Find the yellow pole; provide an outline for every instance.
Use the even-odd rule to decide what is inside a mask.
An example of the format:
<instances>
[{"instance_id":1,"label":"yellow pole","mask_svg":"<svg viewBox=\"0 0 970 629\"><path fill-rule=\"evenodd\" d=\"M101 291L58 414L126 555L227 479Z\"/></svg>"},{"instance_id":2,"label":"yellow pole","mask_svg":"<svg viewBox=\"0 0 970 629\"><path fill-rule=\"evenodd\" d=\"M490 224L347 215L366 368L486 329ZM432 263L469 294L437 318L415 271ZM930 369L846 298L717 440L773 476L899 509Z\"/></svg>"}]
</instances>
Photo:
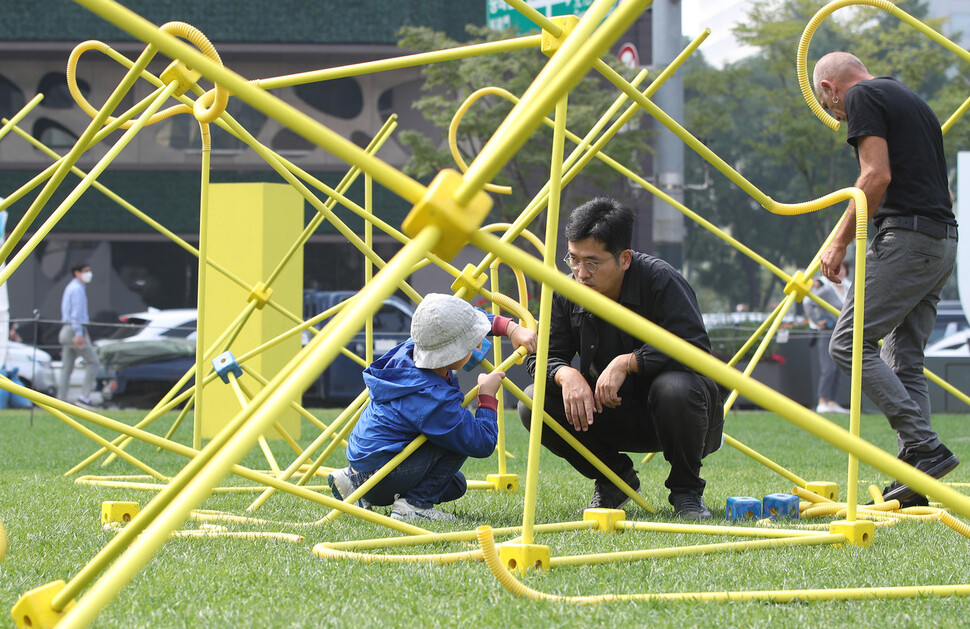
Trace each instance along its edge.
<instances>
[{"instance_id":1,"label":"yellow pole","mask_svg":"<svg viewBox=\"0 0 970 629\"><path fill-rule=\"evenodd\" d=\"M347 341L359 330L360 320L345 309L325 329L326 333L312 340L232 422L240 427L222 444L215 438L208 448L210 457L198 456L173 480L174 493L169 504L155 513L143 510L127 528L132 528L136 521L147 524L124 553L90 588L63 618L64 627L89 626L104 606L136 575L167 540L169 535L208 494L252 446L258 437L273 420L277 409L307 388L322 367L328 365ZM354 315L371 316L426 250L432 248L440 237L440 230L434 226L426 226L410 243L402 249L369 286L362 288ZM61 610L70 598L66 587L59 596ZM142 517L147 513L152 518L150 523ZM346 505L344 509L353 509L353 505ZM214 449L213 444L223 446Z\"/></svg>"},{"instance_id":2,"label":"yellow pole","mask_svg":"<svg viewBox=\"0 0 970 629\"><path fill-rule=\"evenodd\" d=\"M610 0L595 0L573 32L552 57L524 94L519 104L513 109L470 166L461 186L455 193L454 200L460 205L466 205L495 175L530 136L545 114L575 86L592 65L633 22L651 0L627 0L614 9L610 16L603 21L606 14L615 4Z\"/></svg>"},{"instance_id":3,"label":"yellow pole","mask_svg":"<svg viewBox=\"0 0 970 629\"><path fill-rule=\"evenodd\" d=\"M173 36L160 31L158 27L113 0L75 0L77 3L140 40L151 44L169 57L179 59L214 82L222 86L252 106L343 161L357 165L386 187L411 203L416 203L424 196L425 187L376 157L369 155L355 144L320 124L311 117L250 83L245 79Z\"/></svg>"},{"instance_id":4,"label":"yellow pole","mask_svg":"<svg viewBox=\"0 0 970 629\"><path fill-rule=\"evenodd\" d=\"M547 391L547 372L549 345L547 333L540 336L536 355L535 370L536 375L533 393L533 406L530 424L529 446L523 512L523 544L534 544L535 507L536 503L544 410ZM548 210L546 218L545 247L543 261L544 267L554 271L556 266L557 249L556 245L558 236L564 137L568 98L564 96L557 103L550 174L550 186ZM549 330L553 292L544 282L541 288L539 330Z\"/></svg>"}]
</instances>

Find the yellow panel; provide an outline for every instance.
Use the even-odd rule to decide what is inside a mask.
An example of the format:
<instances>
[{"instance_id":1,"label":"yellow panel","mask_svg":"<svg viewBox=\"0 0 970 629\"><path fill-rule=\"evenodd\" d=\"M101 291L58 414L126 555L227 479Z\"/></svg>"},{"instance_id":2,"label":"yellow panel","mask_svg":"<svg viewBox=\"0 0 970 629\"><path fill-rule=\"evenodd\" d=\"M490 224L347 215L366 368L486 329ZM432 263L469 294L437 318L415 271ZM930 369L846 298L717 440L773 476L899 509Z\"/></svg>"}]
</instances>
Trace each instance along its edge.
<instances>
[{"instance_id":1,"label":"yellow panel","mask_svg":"<svg viewBox=\"0 0 970 629\"><path fill-rule=\"evenodd\" d=\"M280 263L303 229L304 205L302 196L291 187L283 184L254 183L211 184L208 233L208 252L211 259L224 266L253 288L265 281ZM200 323L206 343L210 346L246 307L251 293L210 268L205 293L205 321ZM294 325L272 307L265 307L254 311L241 333L228 348L237 358L288 330ZM239 412L240 404L230 387L217 378L204 389L201 423L203 438L212 438ZM297 252L272 284L271 300L298 316L302 316L303 274L303 250ZM269 380L301 349L300 338L296 336L246 361L243 366L254 370ZM292 437L300 438L300 418L294 409L284 409L277 420ZM240 380L254 396L262 388L256 380L244 375ZM281 438L274 428L265 437L275 439Z\"/></svg>"}]
</instances>

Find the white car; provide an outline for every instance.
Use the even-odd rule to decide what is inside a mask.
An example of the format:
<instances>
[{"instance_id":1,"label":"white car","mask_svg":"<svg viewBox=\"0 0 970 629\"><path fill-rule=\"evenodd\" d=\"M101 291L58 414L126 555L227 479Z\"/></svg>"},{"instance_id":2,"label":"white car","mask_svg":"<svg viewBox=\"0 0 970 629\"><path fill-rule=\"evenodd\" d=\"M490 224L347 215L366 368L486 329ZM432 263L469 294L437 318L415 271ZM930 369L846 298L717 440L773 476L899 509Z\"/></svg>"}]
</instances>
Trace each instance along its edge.
<instances>
[{"instance_id":1,"label":"white car","mask_svg":"<svg viewBox=\"0 0 970 629\"><path fill-rule=\"evenodd\" d=\"M970 357L970 329L964 329L948 335L939 340L928 345L924 353L925 357Z\"/></svg>"},{"instance_id":2,"label":"white car","mask_svg":"<svg viewBox=\"0 0 970 629\"><path fill-rule=\"evenodd\" d=\"M95 346L100 346L120 341L125 342L164 339L169 338L185 338L194 339L197 325L197 312L196 308L168 309L163 310L152 308L147 311L122 315L119 318L121 325L107 338L94 341Z\"/></svg>"},{"instance_id":3,"label":"white car","mask_svg":"<svg viewBox=\"0 0 970 629\"><path fill-rule=\"evenodd\" d=\"M51 356L48 352L20 342L8 341L5 365L7 373L17 368L17 375L26 386L45 394L52 395L56 394L56 379Z\"/></svg>"}]
</instances>

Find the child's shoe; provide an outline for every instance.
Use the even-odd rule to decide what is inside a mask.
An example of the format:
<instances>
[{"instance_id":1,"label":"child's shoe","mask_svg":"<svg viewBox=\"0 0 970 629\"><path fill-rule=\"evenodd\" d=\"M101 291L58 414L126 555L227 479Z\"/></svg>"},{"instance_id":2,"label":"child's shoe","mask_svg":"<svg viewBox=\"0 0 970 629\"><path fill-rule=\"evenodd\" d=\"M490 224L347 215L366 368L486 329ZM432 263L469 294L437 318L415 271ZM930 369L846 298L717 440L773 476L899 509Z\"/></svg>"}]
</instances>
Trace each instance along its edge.
<instances>
[{"instance_id":1,"label":"child's shoe","mask_svg":"<svg viewBox=\"0 0 970 629\"><path fill-rule=\"evenodd\" d=\"M343 501L353 493L357 489L350 477L351 469L349 467L333 471L328 477L328 484L331 489L334 498ZM371 504L362 498L357 500L356 506L366 509L371 509Z\"/></svg>"},{"instance_id":2,"label":"child's shoe","mask_svg":"<svg viewBox=\"0 0 970 629\"><path fill-rule=\"evenodd\" d=\"M441 511L433 507L425 508L419 508L412 505L404 498L398 497L393 503L390 516L393 520L406 521L416 519L424 519L438 521L452 521L456 520L456 516L450 513Z\"/></svg>"}]
</instances>

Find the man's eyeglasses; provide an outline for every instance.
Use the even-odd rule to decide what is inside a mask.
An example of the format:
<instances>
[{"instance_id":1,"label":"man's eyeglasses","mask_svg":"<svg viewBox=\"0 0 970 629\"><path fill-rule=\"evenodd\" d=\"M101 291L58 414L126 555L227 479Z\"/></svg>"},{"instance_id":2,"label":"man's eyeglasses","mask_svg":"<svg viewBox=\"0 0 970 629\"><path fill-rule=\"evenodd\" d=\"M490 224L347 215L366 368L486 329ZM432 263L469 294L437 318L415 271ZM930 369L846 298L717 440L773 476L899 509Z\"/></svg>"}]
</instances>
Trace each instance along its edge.
<instances>
[{"instance_id":1,"label":"man's eyeglasses","mask_svg":"<svg viewBox=\"0 0 970 629\"><path fill-rule=\"evenodd\" d=\"M563 258L563 262L574 272L578 270L582 266L591 275L595 274L600 267L605 263L603 262L595 262L588 260L580 260L572 256L572 254L568 254ZM613 258L617 258L614 254Z\"/></svg>"}]
</instances>

